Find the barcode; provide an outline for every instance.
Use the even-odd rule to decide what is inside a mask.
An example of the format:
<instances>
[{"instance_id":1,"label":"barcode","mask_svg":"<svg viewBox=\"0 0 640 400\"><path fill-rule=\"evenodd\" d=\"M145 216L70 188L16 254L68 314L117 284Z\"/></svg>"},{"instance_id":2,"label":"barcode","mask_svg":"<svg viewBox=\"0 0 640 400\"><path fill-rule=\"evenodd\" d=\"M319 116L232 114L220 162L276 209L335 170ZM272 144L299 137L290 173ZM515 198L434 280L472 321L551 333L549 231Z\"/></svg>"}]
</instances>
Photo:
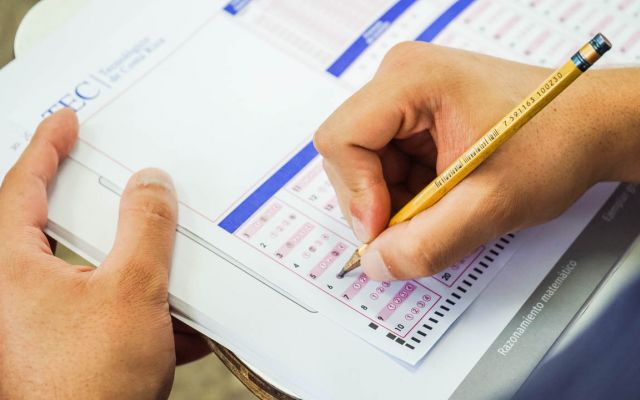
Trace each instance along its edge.
<instances>
[{"instance_id":1,"label":"barcode","mask_svg":"<svg viewBox=\"0 0 640 400\"><path fill-rule=\"evenodd\" d=\"M440 187L456 174L458 171L462 169L464 165L462 162L458 161L453 165L439 177L434 181L434 183L438 188Z\"/></svg>"},{"instance_id":2,"label":"barcode","mask_svg":"<svg viewBox=\"0 0 640 400\"><path fill-rule=\"evenodd\" d=\"M494 140L500 136L498 130L494 128L494 129L483 137L479 142L475 144L471 150L462 155L461 159L462 161L459 160L439 177L434 182L435 186L439 188L452 178L456 173L462 169L465 164L471 161Z\"/></svg>"}]
</instances>

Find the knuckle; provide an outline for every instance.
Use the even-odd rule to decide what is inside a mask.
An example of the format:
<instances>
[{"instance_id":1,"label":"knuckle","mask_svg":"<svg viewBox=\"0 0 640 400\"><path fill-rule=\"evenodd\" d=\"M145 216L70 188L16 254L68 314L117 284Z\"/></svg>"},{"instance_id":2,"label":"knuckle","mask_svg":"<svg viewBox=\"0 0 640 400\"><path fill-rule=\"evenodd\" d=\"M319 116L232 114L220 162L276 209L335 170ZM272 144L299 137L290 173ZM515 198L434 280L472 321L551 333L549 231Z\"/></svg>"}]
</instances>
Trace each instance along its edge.
<instances>
[{"instance_id":1,"label":"knuckle","mask_svg":"<svg viewBox=\"0 0 640 400\"><path fill-rule=\"evenodd\" d=\"M0 190L5 188L5 186L8 186L21 181L25 178L24 177L22 172L15 164L5 175L2 185L0 189Z\"/></svg>"},{"instance_id":2,"label":"knuckle","mask_svg":"<svg viewBox=\"0 0 640 400\"><path fill-rule=\"evenodd\" d=\"M427 245L427 241L420 241L413 252L412 257L412 261L415 266L415 271L422 277L430 276L436 273L441 269L438 258L434 253L432 243Z\"/></svg>"},{"instance_id":3,"label":"knuckle","mask_svg":"<svg viewBox=\"0 0 640 400\"><path fill-rule=\"evenodd\" d=\"M175 206L166 201L160 200L154 197L144 196L136 204L131 210L132 212L140 214L144 219L160 223L174 223L176 216Z\"/></svg>"},{"instance_id":4,"label":"knuckle","mask_svg":"<svg viewBox=\"0 0 640 400\"><path fill-rule=\"evenodd\" d=\"M410 41L405 41L396 44L389 49L384 58L382 62L393 63L398 63L402 64L410 62L410 60L415 51L425 45L422 43Z\"/></svg>"},{"instance_id":5,"label":"knuckle","mask_svg":"<svg viewBox=\"0 0 640 400\"><path fill-rule=\"evenodd\" d=\"M322 160L322 164L324 172L326 173L330 180L332 178L333 172L330 164L328 160L323 158Z\"/></svg>"},{"instance_id":6,"label":"knuckle","mask_svg":"<svg viewBox=\"0 0 640 400\"><path fill-rule=\"evenodd\" d=\"M313 142L315 147L320 154L324 157L328 157L332 154L332 150L335 146L335 142L333 138L330 133L329 129L327 127L325 122L319 128L313 138Z\"/></svg>"},{"instance_id":7,"label":"knuckle","mask_svg":"<svg viewBox=\"0 0 640 400\"><path fill-rule=\"evenodd\" d=\"M117 286L117 297L118 301L128 304L135 299L146 299L158 295L163 295L167 289L166 276L163 276L162 268L149 265L150 261L144 258L144 255L139 255L128 260L121 273L117 275L116 288ZM154 259L150 256L149 259Z\"/></svg>"},{"instance_id":8,"label":"knuckle","mask_svg":"<svg viewBox=\"0 0 640 400\"><path fill-rule=\"evenodd\" d=\"M55 158L50 157L43 153L39 157L36 161L30 159L28 163L20 160L6 174L0 190L5 190L5 187L10 187L14 190L20 190L30 184L40 184L48 186L50 180L46 171L53 171L57 169L58 158L56 153ZM24 191L17 191L16 195L22 195Z\"/></svg>"},{"instance_id":9,"label":"knuckle","mask_svg":"<svg viewBox=\"0 0 640 400\"><path fill-rule=\"evenodd\" d=\"M381 171L374 171L366 170L358 174L354 179L350 179L345 182L348 189L351 201L352 201L361 206L365 204L369 207L374 207L382 202L385 197L389 196L389 189L386 181L385 181Z\"/></svg>"},{"instance_id":10,"label":"knuckle","mask_svg":"<svg viewBox=\"0 0 640 400\"><path fill-rule=\"evenodd\" d=\"M46 169L51 170L57 169L60 162L60 153L62 150L58 148L61 144L55 143L52 139L45 137L40 137L39 142L41 155L40 162L45 164Z\"/></svg>"},{"instance_id":11,"label":"knuckle","mask_svg":"<svg viewBox=\"0 0 640 400\"><path fill-rule=\"evenodd\" d=\"M494 227L495 231L491 236L496 236L502 233L502 231L511 229L515 221L524 217L524 215L518 215L519 208L517 205L519 202L516 195L513 190L509 190L508 185L502 183L498 180L495 180L489 189L488 193L481 206L480 211L490 223L488 225Z\"/></svg>"},{"instance_id":12,"label":"knuckle","mask_svg":"<svg viewBox=\"0 0 640 400\"><path fill-rule=\"evenodd\" d=\"M336 191L336 195L340 195L340 190L338 190L340 186L338 184L340 179L339 176L332 165L328 160L323 158L322 163L323 169L329 180L332 185Z\"/></svg>"},{"instance_id":13,"label":"knuckle","mask_svg":"<svg viewBox=\"0 0 640 400\"><path fill-rule=\"evenodd\" d=\"M123 210L125 214L131 214L140 218L147 223L170 224L174 224L177 218L177 204L172 190L164 185L157 183L143 183L137 182L132 191L130 200L125 202L123 206Z\"/></svg>"},{"instance_id":14,"label":"knuckle","mask_svg":"<svg viewBox=\"0 0 640 400\"><path fill-rule=\"evenodd\" d=\"M426 238L420 235L418 231L413 231L411 228L415 226L413 222L409 220L407 230L407 237L421 238L417 240L404 240L402 244L404 252L403 262L407 263L404 269L415 276L423 277L432 275L438 272L440 265L440 258L435 249L443 248L436 238Z\"/></svg>"},{"instance_id":15,"label":"knuckle","mask_svg":"<svg viewBox=\"0 0 640 400\"><path fill-rule=\"evenodd\" d=\"M382 61L381 66L388 70L403 74L407 68L413 68L415 65L416 55L421 53L433 47L432 45L423 42L409 41L401 42L395 45L387 52Z\"/></svg>"}]
</instances>

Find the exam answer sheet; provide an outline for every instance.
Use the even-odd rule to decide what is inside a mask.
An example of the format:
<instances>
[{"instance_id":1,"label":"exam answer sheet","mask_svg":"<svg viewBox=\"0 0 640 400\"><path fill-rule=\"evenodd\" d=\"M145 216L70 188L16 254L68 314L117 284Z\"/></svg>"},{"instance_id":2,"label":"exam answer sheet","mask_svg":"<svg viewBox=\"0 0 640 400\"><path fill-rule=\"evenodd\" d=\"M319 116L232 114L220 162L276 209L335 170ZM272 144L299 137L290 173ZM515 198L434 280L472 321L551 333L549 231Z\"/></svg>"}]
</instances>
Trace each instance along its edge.
<instances>
[{"instance_id":1,"label":"exam answer sheet","mask_svg":"<svg viewBox=\"0 0 640 400\"><path fill-rule=\"evenodd\" d=\"M14 65L0 76L0 83L11 81L17 90L37 85L43 89L26 100L18 93L2 92L0 100L11 111L3 126L15 134L1 159L5 170L23 148L39 119L64 106L76 109L82 123L81 140L72 157L104 177L115 191L121 190L132 171L154 164L173 174L181 201L180 228L212 245L217 254L392 355L412 365L419 361L501 268L521 243L520 235L508 235L483 246L435 277L406 282L372 282L363 274L353 274L341 280L334 277L358 244L338 211L335 197L310 139L316 127L340 102L370 78L385 52L397 41L415 39L469 49L532 63L554 66L564 61L587 39L600 29L622 46L604 59L611 63L634 60L626 54L637 54L638 28L601 10L638 9L637 2L589 4L567 2L565 11L551 2L445 1L306 2L303 8L298 1L253 1L219 2L192 1L189 8L161 0L135 18L110 39L92 47L72 65L54 65L44 74L36 65Z\"/></svg>"}]
</instances>

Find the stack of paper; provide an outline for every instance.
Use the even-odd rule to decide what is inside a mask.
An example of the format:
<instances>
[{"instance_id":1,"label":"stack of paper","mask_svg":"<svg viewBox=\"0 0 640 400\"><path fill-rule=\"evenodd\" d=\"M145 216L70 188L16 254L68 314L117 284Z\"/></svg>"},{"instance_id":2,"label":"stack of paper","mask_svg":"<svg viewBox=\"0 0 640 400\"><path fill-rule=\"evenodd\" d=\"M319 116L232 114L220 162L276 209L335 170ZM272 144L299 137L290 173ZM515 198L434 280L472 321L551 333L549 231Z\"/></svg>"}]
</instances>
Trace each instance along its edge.
<instances>
[{"instance_id":1,"label":"stack of paper","mask_svg":"<svg viewBox=\"0 0 640 400\"><path fill-rule=\"evenodd\" d=\"M173 175L180 200L180 233L170 288L174 311L247 358L298 393L316 397L336 395L318 382L291 382L292 365L312 372L313 356L303 361L292 355L269 353L279 335L305 332L310 354L323 349L353 349L353 354L336 354L335 361L356 356L349 368L369 363L408 377L425 368L419 362L501 270L527 238L535 237L535 231L500 237L434 277L405 282L371 282L364 273L337 280L336 274L358 244L338 209L334 193L322 169L320 159L310 140L316 128L340 103L371 77L385 52L396 42L415 39L479 51L530 63L553 66L565 61L593 32L604 30L619 50L607 55L606 62L640 61L637 2L567 3L560 7L553 1L372 1L364 2L268 0L222 2L198 0L180 3L160 0L149 6L134 5L130 15L116 32L98 29L92 38L68 39L108 6L94 3L57 37L66 39L63 45L51 42L0 72L0 103L3 107L1 161L2 175L22 151L40 118L66 106L76 110L81 122L80 140L58 186L89 197L98 189L119 193L132 172L148 166L158 166ZM64 192L57 187L53 200L50 232L99 264L108 250L115 221L116 196L102 204L106 232L90 232L61 203ZM561 233L568 245L613 190L610 185L589 197ZM257 334L255 327L282 324L281 330ZM636 17L617 15L616 6L636 10ZM539 274L527 279L521 284L532 290L540 279ZM543 268L549 268L566 245L555 250ZM260 304L277 304L268 316ZM499 329L506 320L494 324Z\"/></svg>"}]
</instances>

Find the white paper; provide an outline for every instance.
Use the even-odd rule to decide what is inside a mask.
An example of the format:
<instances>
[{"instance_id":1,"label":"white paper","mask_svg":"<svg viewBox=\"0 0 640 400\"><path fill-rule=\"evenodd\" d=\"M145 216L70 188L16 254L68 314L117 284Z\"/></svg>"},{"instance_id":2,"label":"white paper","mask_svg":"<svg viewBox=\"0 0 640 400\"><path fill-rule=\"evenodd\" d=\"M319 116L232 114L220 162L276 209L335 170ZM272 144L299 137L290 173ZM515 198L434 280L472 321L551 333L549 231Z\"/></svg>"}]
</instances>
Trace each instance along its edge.
<instances>
[{"instance_id":1,"label":"white paper","mask_svg":"<svg viewBox=\"0 0 640 400\"><path fill-rule=\"evenodd\" d=\"M334 276L358 244L338 212L334 195L309 144L316 126L351 92L370 77L385 51L394 43L421 35L427 22L438 18L455 4L464 8L433 41L541 64L554 65L566 60L584 40L598 9L582 4L560 14L566 27L544 14L545 3L515 7L509 2L373 2L365 6L329 2L301 7L295 2L248 2L237 15L224 11L222 3L195 1L187 8L161 1L65 69L60 63L36 77L43 90L9 109L22 126L34 126L41 117L65 105L77 110L82 123L81 141L72 157L122 188L131 172L149 165L162 167L174 176L181 201L180 226L213 246L217 253L392 355L411 364L417 363L503 266L520 243L517 235L504 237L477 250L466 259L436 277L414 281L376 284L360 274L339 281ZM361 34L371 42L344 71L332 74L332 68ZM597 23L614 30L630 49L637 44L633 28L622 19ZM14 65L1 82L34 82L28 67L18 73ZM249 197L275 187L271 194L259 198L259 208L241 206ZM391 23L376 18L406 5ZM248 210L242 218L229 218L243 208ZM337 15L349 16L336 30ZM579 24L579 34L568 24ZM8 90L4 103L14 95ZM610 61L624 60L612 54Z\"/></svg>"}]
</instances>

